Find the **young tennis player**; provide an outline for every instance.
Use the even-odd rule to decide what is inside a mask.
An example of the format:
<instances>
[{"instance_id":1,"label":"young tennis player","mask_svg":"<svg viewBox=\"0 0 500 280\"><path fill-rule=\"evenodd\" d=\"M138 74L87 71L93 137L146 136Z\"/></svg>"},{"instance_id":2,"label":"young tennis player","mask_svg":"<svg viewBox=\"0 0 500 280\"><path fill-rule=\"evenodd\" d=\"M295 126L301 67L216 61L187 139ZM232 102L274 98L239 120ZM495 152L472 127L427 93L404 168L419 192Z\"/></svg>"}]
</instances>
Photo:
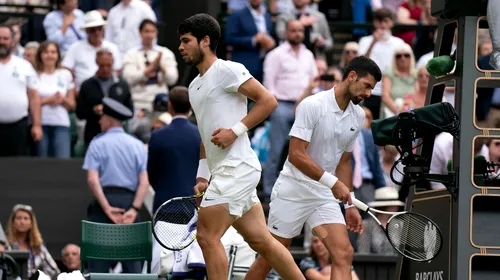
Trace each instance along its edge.
<instances>
[{"instance_id":1,"label":"young tennis player","mask_svg":"<svg viewBox=\"0 0 500 280\"><path fill-rule=\"evenodd\" d=\"M364 57L356 57L346 67L342 82L332 89L318 93L305 99L297 105L295 121L290 132L289 154L282 171L273 188L268 221L268 228L284 246L289 247L292 239L300 233L304 223L308 223L314 234L320 238L329 252L332 260L331 279L351 279L351 267L353 251L345 226L352 231L362 233L363 227L362 220L357 209L351 205L352 183L351 151L364 121L365 115L364 110L356 104L369 97L377 82L381 80L381 70L371 59ZM245 278L250 280L265 279L271 268L260 255ZM347 203L346 218L342 214L339 202L335 198Z\"/></svg>"},{"instance_id":2,"label":"young tennis player","mask_svg":"<svg viewBox=\"0 0 500 280\"><path fill-rule=\"evenodd\" d=\"M205 192L200 207L197 229L197 240L203 252L209 279L227 279L228 271L228 262L224 248L220 240L229 226L233 225L253 249L265 258L284 279L305 279L288 250L273 237L267 229L263 210L256 193L256 188L261 175L261 167L258 159L251 147L247 131L265 119L277 106L277 101L241 64L218 59L215 54L218 42L221 35L220 27L216 20L207 14L197 14L181 22L177 29L181 39L179 50L185 62L198 68L200 74L189 85L189 95L191 104L196 117L202 141L195 193ZM256 102L251 111L247 113L247 97Z\"/></svg>"}]
</instances>

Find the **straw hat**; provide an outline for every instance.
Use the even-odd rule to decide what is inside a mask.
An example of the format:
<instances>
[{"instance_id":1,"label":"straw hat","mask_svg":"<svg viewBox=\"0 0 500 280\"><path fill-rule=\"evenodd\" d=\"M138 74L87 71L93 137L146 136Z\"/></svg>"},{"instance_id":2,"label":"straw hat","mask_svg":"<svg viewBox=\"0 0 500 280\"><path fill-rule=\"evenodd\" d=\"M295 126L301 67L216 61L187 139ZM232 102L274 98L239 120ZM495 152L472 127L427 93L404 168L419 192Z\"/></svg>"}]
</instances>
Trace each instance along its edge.
<instances>
[{"instance_id":1,"label":"straw hat","mask_svg":"<svg viewBox=\"0 0 500 280\"><path fill-rule=\"evenodd\" d=\"M404 206L403 202L399 200L399 193L397 189L393 187L383 187L375 190L375 201L368 203L369 206L375 208L393 206Z\"/></svg>"},{"instance_id":2,"label":"straw hat","mask_svg":"<svg viewBox=\"0 0 500 280\"><path fill-rule=\"evenodd\" d=\"M81 29L85 29L89 28L102 26L106 25L107 22L104 20L100 12L96 10L94 10L86 13L84 17L84 24L81 28Z\"/></svg>"}]
</instances>

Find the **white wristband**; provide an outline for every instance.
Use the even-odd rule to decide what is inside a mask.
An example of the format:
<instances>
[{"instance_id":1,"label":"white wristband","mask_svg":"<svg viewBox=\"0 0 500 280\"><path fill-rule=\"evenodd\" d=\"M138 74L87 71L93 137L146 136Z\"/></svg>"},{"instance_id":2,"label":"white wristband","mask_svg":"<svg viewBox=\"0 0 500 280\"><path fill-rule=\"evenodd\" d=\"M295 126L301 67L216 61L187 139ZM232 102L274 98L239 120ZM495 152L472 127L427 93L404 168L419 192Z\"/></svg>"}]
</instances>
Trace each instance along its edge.
<instances>
[{"instance_id":1,"label":"white wristband","mask_svg":"<svg viewBox=\"0 0 500 280\"><path fill-rule=\"evenodd\" d=\"M230 129L233 130L233 131L238 137L242 135L248 131L248 129L245 124L244 124L241 122L239 122Z\"/></svg>"},{"instance_id":2,"label":"white wristband","mask_svg":"<svg viewBox=\"0 0 500 280\"><path fill-rule=\"evenodd\" d=\"M197 178L203 178L207 180L208 181L210 180L211 174L209 169L208 164L206 159L200 159L197 173Z\"/></svg>"},{"instance_id":3,"label":"white wristband","mask_svg":"<svg viewBox=\"0 0 500 280\"><path fill-rule=\"evenodd\" d=\"M331 174L325 171L322 176L319 180L319 182L328 187L331 188L335 185L338 179L338 178Z\"/></svg>"},{"instance_id":4,"label":"white wristband","mask_svg":"<svg viewBox=\"0 0 500 280\"><path fill-rule=\"evenodd\" d=\"M354 207L356 206L353 204L345 204L344 207L346 209L348 209ZM354 192L350 192L351 199L354 198L355 198L355 194Z\"/></svg>"}]
</instances>

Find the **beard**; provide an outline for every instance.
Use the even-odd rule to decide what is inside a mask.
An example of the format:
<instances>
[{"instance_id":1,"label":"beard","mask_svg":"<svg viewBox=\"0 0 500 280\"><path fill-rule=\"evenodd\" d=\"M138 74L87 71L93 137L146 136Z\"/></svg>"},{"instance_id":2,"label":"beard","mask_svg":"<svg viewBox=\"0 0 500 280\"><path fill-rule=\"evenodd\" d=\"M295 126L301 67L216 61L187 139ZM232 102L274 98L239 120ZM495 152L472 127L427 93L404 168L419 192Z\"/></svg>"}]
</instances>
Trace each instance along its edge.
<instances>
[{"instance_id":1,"label":"beard","mask_svg":"<svg viewBox=\"0 0 500 280\"><path fill-rule=\"evenodd\" d=\"M11 53L12 52L12 48L4 45L1 45L0 48L0 58L4 58L8 57Z\"/></svg>"},{"instance_id":2,"label":"beard","mask_svg":"<svg viewBox=\"0 0 500 280\"><path fill-rule=\"evenodd\" d=\"M203 61L205 55L204 54L200 47L198 45L198 47L194 52L192 56L192 58L187 58L187 60L185 60L186 64L195 66L199 64Z\"/></svg>"}]
</instances>

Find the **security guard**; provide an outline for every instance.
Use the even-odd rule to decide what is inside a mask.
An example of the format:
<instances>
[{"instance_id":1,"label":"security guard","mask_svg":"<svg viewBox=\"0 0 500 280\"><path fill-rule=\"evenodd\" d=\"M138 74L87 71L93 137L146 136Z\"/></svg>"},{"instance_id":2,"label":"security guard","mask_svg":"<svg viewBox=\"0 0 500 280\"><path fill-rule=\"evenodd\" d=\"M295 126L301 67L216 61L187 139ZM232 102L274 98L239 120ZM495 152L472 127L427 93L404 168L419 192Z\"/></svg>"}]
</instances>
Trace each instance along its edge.
<instances>
[{"instance_id":1,"label":"security guard","mask_svg":"<svg viewBox=\"0 0 500 280\"><path fill-rule=\"evenodd\" d=\"M133 112L128 108L116 100L105 97L103 101L103 113L99 122L102 132L91 141L82 168L88 171L88 183L95 200L88 207L88 220L101 223L130 224L138 221L138 212L142 205L149 186L147 171L147 153L143 143L123 130L123 122L133 116ZM89 271L99 273L109 273L110 262L91 261L89 265ZM124 262L122 265L124 273L141 273L141 262Z\"/></svg>"}]
</instances>

